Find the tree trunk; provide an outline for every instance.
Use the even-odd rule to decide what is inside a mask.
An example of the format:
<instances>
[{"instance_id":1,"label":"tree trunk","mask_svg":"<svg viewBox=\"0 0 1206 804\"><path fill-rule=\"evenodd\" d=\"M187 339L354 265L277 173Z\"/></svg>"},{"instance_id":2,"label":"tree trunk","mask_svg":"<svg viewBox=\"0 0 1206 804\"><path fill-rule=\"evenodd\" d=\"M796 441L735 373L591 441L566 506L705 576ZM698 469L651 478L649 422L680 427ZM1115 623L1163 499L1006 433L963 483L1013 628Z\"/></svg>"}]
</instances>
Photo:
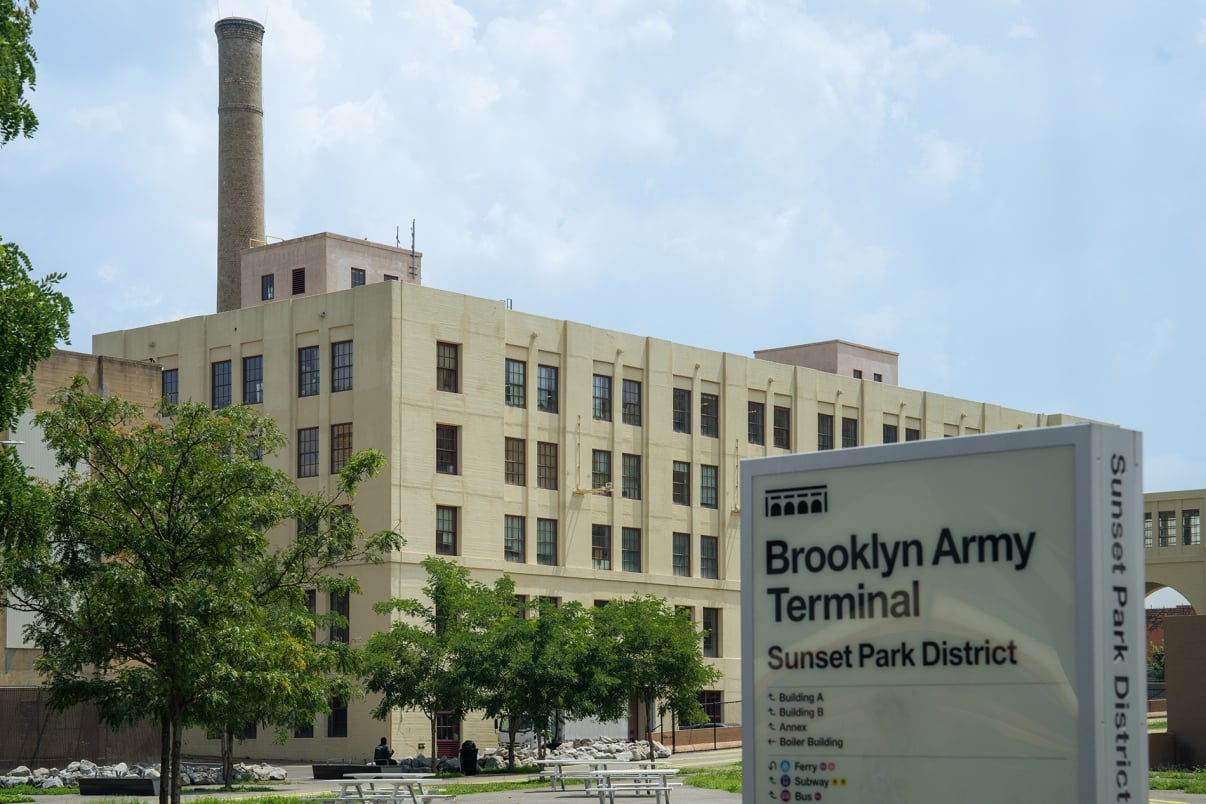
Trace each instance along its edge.
<instances>
[{"instance_id":1,"label":"tree trunk","mask_svg":"<svg viewBox=\"0 0 1206 804\"><path fill-rule=\"evenodd\" d=\"M225 725L221 735L221 748L222 770L224 785L224 789L229 790L233 789L233 748L234 736L230 725Z\"/></svg>"},{"instance_id":2,"label":"tree trunk","mask_svg":"<svg viewBox=\"0 0 1206 804\"><path fill-rule=\"evenodd\" d=\"M182 788L181 780L182 760L182 737L183 707L177 704L173 709L172 715L171 732L171 804L180 804Z\"/></svg>"},{"instance_id":3,"label":"tree trunk","mask_svg":"<svg viewBox=\"0 0 1206 804\"><path fill-rule=\"evenodd\" d=\"M652 728L656 712L655 701L651 695L646 702L646 735L648 746L648 759L652 762L655 758L654 747L652 737Z\"/></svg>"},{"instance_id":4,"label":"tree trunk","mask_svg":"<svg viewBox=\"0 0 1206 804\"><path fill-rule=\"evenodd\" d=\"M168 804L170 793L168 784L171 770L170 766L171 746L169 717L165 712L161 717L161 751L159 800L160 804Z\"/></svg>"}]
</instances>

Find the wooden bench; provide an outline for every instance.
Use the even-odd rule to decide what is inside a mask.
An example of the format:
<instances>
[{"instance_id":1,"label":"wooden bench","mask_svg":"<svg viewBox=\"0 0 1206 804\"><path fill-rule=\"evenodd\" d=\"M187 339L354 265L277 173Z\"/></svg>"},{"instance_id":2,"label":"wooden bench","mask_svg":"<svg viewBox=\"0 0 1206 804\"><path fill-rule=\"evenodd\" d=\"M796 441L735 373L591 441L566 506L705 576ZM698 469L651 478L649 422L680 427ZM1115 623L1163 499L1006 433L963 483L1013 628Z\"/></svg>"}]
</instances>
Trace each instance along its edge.
<instances>
[{"instance_id":1,"label":"wooden bench","mask_svg":"<svg viewBox=\"0 0 1206 804\"><path fill-rule=\"evenodd\" d=\"M78 777L79 794L84 795L154 796L159 796L159 779L129 776L125 777Z\"/></svg>"}]
</instances>

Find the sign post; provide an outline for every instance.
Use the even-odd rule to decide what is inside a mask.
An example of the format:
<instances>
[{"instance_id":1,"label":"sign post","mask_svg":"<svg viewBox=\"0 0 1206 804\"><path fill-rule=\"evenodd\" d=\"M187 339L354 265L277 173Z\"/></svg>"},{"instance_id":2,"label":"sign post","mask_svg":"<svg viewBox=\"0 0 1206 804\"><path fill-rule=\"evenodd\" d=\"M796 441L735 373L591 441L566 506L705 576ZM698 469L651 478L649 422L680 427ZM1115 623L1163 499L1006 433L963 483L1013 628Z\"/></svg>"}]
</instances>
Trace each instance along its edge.
<instances>
[{"instance_id":1,"label":"sign post","mask_svg":"<svg viewBox=\"0 0 1206 804\"><path fill-rule=\"evenodd\" d=\"M1147 758L1140 434L1101 425L1069 426L749 460L742 463L742 627L745 802L824 802L828 804L930 804L945 802L1147 802Z\"/></svg>"}]
</instances>

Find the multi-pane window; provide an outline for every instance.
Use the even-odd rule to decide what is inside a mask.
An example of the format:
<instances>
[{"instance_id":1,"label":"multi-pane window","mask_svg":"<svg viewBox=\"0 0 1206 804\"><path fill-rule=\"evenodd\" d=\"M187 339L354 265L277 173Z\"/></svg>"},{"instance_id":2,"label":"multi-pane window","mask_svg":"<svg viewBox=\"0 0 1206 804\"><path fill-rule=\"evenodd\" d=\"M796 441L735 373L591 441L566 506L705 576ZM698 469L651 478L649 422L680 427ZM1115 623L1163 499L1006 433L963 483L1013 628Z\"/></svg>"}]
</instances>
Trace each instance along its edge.
<instances>
[{"instance_id":1,"label":"multi-pane window","mask_svg":"<svg viewBox=\"0 0 1206 804\"><path fill-rule=\"evenodd\" d=\"M905 442L920 441L920 430L916 428L905 428Z\"/></svg>"},{"instance_id":2,"label":"multi-pane window","mask_svg":"<svg viewBox=\"0 0 1206 804\"><path fill-rule=\"evenodd\" d=\"M292 294L297 295L304 294L306 285L305 268L298 268L292 270L291 276Z\"/></svg>"},{"instance_id":3,"label":"multi-pane window","mask_svg":"<svg viewBox=\"0 0 1206 804\"><path fill-rule=\"evenodd\" d=\"M353 425L349 423L331 424L330 473L335 474L341 471L347 464L352 454L353 444Z\"/></svg>"},{"instance_id":4,"label":"multi-pane window","mask_svg":"<svg viewBox=\"0 0 1206 804\"><path fill-rule=\"evenodd\" d=\"M1184 545L1197 545L1201 543L1201 529L1199 509L1186 509L1182 511L1182 536Z\"/></svg>"},{"instance_id":5,"label":"multi-pane window","mask_svg":"<svg viewBox=\"0 0 1206 804\"><path fill-rule=\"evenodd\" d=\"M329 610L332 615L338 615L340 621L330 624L329 641L346 644L350 643L350 594L346 592L333 592L329 593Z\"/></svg>"},{"instance_id":6,"label":"multi-pane window","mask_svg":"<svg viewBox=\"0 0 1206 804\"><path fill-rule=\"evenodd\" d=\"M718 508L718 467L713 465L700 465L700 506L710 508Z\"/></svg>"},{"instance_id":7,"label":"multi-pane window","mask_svg":"<svg viewBox=\"0 0 1206 804\"><path fill-rule=\"evenodd\" d=\"M348 712L346 700L335 698L329 701L330 712L327 717L327 738L346 738L348 734Z\"/></svg>"},{"instance_id":8,"label":"multi-pane window","mask_svg":"<svg viewBox=\"0 0 1206 804\"><path fill-rule=\"evenodd\" d=\"M537 442L537 488L556 490L558 486L558 444L553 442Z\"/></svg>"},{"instance_id":9,"label":"multi-pane window","mask_svg":"<svg viewBox=\"0 0 1206 804\"><path fill-rule=\"evenodd\" d=\"M526 361L512 359L505 359L505 404L514 407L526 408Z\"/></svg>"},{"instance_id":10,"label":"multi-pane window","mask_svg":"<svg viewBox=\"0 0 1206 804\"><path fill-rule=\"evenodd\" d=\"M842 447L845 448L858 446L858 422L856 418L842 417Z\"/></svg>"},{"instance_id":11,"label":"multi-pane window","mask_svg":"<svg viewBox=\"0 0 1206 804\"><path fill-rule=\"evenodd\" d=\"M711 723L722 723L723 700L721 690L701 690L697 696L701 707Z\"/></svg>"},{"instance_id":12,"label":"multi-pane window","mask_svg":"<svg viewBox=\"0 0 1206 804\"><path fill-rule=\"evenodd\" d=\"M622 497L629 499L641 499L641 455L624 453L622 457Z\"/></svg>"},{"instance_id":13,"label":"multi-pane window","mask_svg":"<svg viewBox=\"0 0 1206 804\"><path fill-rule=\"evenodd\" d=\"M876 382L883 382L883 377L882 373L873 373L873 380Z\"/></svg>"},{"instance_id":14,"label":"multi-pane window","mask_svg":"<svg viewBox=\"0 0 1206 804\"><path fill-rule=\"evenodd\" d=\"M882 442L886 444L889 443L896 443L898 440L898 426L894 424L889 424L885 423L882 427Z\"/></svg>"},{"instance_id":15,"label":"multi-pane window","mask_svg":"<svg viewBox=\"0 0 1206 804\"><path fill-rule=\"evenodd\" d=\"M675 504L690 505L690 494L691 468L689 463L674 460L672 470L672 499Z\"/></svg>"},{"instance_id":16,"label":"multi-pane window","mask_svg":"<svg viewBox=\"0 0 1206 804\"><path fill-rule=\"evenodd\" d=\"M700 577L714 579L719 579L719 551L718 546L719 538L715 536L700 536Z\"/></svg>"},{"instance_id":17,"label":"multi-pane window","mask_svg":"<svg viewBox=\"0 0 1206 804\"><path fill-rule=\"evenodd\" d=\"M298 348L298 397L318 395L320 388L319 346L314 346Z\"/></svg>"},{"instance_id":18,"label":"multi-pane window","mask_svg":"<svg viewBox=\"0 0 1206 804\"><path fill-rule=\"evenodd\" d=\"M504 448L504 479L507 484L522 486L526 484L526 439L506 437Z\"/></svg>"},{"instance_id":19,"label":"multi-pane window","mask_svg":"<svg viewBox=\"0 0 1206 804\"><path fill-rule=\"evenodd\" d=\"M612 484L612 453L605 450L592 450L592 488L597 489L606 488Z\"/></svg>"},{"instance_id":20,"label":"multi-pane window","mask_svg":"<svg viewBox=\"0 0 1206 804\"><path fill-rule=\"evenodd\" d=\"M318 475L318 454L319 428L314 427L310 428L302 428L298 430L297 462L297 477L314 477Z\"/></svg>"},{"instance_id":21,"label":"multi-pane window","mask_svg":"<svg viewBox=\"0 0 1206 804\"><path fill-rule=\"evenodd\" d=\"M537 372L537 409L544 412L558 413L559 374L557 366L538 365Z\"/></svg>"},{"instance_id":22,"label":"multi-pane window","mask_svg":"<svg viewBox=\"0 0 1206 804\"><path fill-rule=\"evenodd\" d=\"M761 445L765 443L765 404L761 402L749 401L747 408L747 436L749 443Z\"/></svg>"},{"instance_id":23,"label":"multi-pane window","mask_svg":"<svg viewBox=\"0 0 1206 804\"><path fill-rule=\"evenodd\" d=\"M861 369L853 369L853 377L857 379L863 379L863 373Z\"/></svg>"},{"instance_id":24,"label":"multi-pane window","mask_svg":"<svg viewBox=\"0 0 1206 804\"><path fill-rule=\"evenodd\" d=\"M242 361L242 398L243 404L258 404L263 402L263 359L261 355L244 357Z\"/></svg>"},{"instance_id":25,"label":"multi-pane window","mask_svg":"<svg viewBox=\"0 0 1206 804\"><path fill-rule=\"evenodd\" d=\"M353 342L349 340L331 344L331 359L332 365L331 392L337 392L349 391L353 389Z\"/></svg>"},{"instance_id":26,"label":"multi-pane window","mask_svg":"<svg viewBox=\"0 0 1206 804\"><path fill-rule=\"evenodd\" d=\"M640 426L642 422L642 386L640 381L625 379L622 385L622 420L624 424Z\"/></svg>"},{"instance_id":27,"label":"multi-pane window","mask_svg":"<svg viewBox=\"0 0 1206 804\"><path fill-rule=\"evenodd\" d=\"M637 528L625 527L622 530L622 549L621 562L623 571L634 572L641 572L642 560L641 529Z\"/></svg>"},{"instance_id":28,"label":"multi-pane window","mask_svg":"<svg viewBox=\"0 0 1206 804\"><path fill-rule=\"evenodd\" d=\"M818 413L817 418L817 450L830 450L834 448L834 418L832 414Z\"/></svg>"},{"instance_id":29,"label":"multi-pane window","mask_svg":"<svg viewBox=\"0 0 1206 804\"><path fill-rule=\"evenodd\" d=\"M231 362L227 360L211 363L211 408L217 409L229 406L232 401L232 391Z\"/></svg>"},{"instance_id":30,"label":"multi-pane window","mask_svg":"<svg viewBox=\"0 0 1206 804\"><path fill-rule=\"evenodd\" d=\"M536 562L541 565L556 566L558 562L557 535L557 520L549 519L537 519L536 546Z\"/></svg>"},{"instance_id":31,"label":"multi-pane window","mask_svg":"<svg viewBox=\"0 0 1206 804\"><path fill-rule=\"evenodd\" d=\"M504 519L504 559L509 562L524 563L526 559L526 520L523 516L506 515Z\"/></svg>"},{"instance_id":32,"label":"multi-pane window","mask_svg":"<svg viewBox=\"0 0 1206 804\"><path fill-rule=\"evenodd\" d=\"M455 393L459 392L459 357L460 345L451 343L437 342L437 390Z\"/></svg>"},{"instance_id":33,"label":"multi-pane window","mask_svg":"<svg viewBox=\"0 0 1206 804\"><path fill-rule=\"evenodd\" d=\"M458 555L458 526L459 512L458 508L450 506L436 506L435 545L436 553L440 555Z\"/></svg>"},{"instance_id":34,"label":"multi-pane window","mask_svg":"<svg viewBox=\"0 0 1206 804\"><path fill-rule=\"evenodd\" d=\"M597 569L611 570L611 526L596 524L592 524L592 568Z\"/></svg>"},{"instance_id":35,"label":"multi-pane window","mask_svg":"<svg viewBox=\"0 0 1206 804\"><path fill-rule=\"evenodd\" d=\"M604 375L595 374L592 378L592 410L594 419L608 421L612 421L612 378Z\"/></svg>"},{"instance_id":36,"label":"multi-pane window","mask_svg":"<svg viewBox=\"0 0 1206 804\"><path fill-rule=\"evenodd\" d=\"M179 400L179 388L178 369L166 369L162 371L161 380L161 394L164 402L171 404L176 404Z\"/></svg>"},{"instance_id":37,"label":"multi-pane window","mask_svg":"<svg viewBox=\"0 0 1206 804\"><path fill-rule=\"evenodd\" d=\"M791 449L791 408L776 405L773 410L773 447L787 449Z\"/></svg>"},{"instance_id":38,"label":"multi-pane window","mask_svg":"<svg viewBox=\"0 0 1206 804\"><path fill-rule=\"evenodd\" d=\"M1153 547L1153 522L1151 512L1145 512L1144 515L1143 525L1144 529L1144 547Z\"/></svg>"},{"instance_id":39,"label":"multi-pane window","mask_svg":"<svg viewBox=\"0 0 1206 804\"><path fill-rule=\"evenodd\" d=\"M1176 544L1176 519L1174 511L1160 511L1157 515L1157 528L1159 544L1160 547L1172 546Z\"/></svg>"},{"instance_id":40,"label":"multi-pane window","mask_svg":"<svg viewBox=\"0 0 1206 804\"><path fill-rule=\"evenodd\" d=\"M261 275L261 301L273 300L275 295L274 290L274 274Z\"/></svg>"},{"instance_id":41,"label":"multi-pane window","mask_svg":"<svg viewBox=\"0 0 1206 804\"><path fill-rule=\"evenodd\" d=\"M718 395L709 393L700 393L700 433L704 436L719 437L719 408L720 404Z\"/></svg>"},{"instance_id":42,"label":"multi-pane window","mask_svg":"<svg viewBox=\"0 0 1206 804\"><path fill-rule=\"evenodd\" d=\"M672 570L674 575L686 577L691 576L691 537L689 533L673 532L672 537Z\"/></svg>"},{"instance_id":43,"label":"multi-pane window","mask_svg":"<svg viewBox=\"0 0 1206 804\"><path fill-rule=\"evenodd\" d=\"M366 273L364 269L354 267L350 269L350 282L352 288L366 285Z\"/></svg>"},{"instance_id":44,"label":"multi-pane window","mask_svg":"<svg viewBox=\"0 0 1206 804\"><path fill-rule=\"evenodd\" d=\"M701 625L704 635L702 645L702 652L705 657L718 657L720 653L719 649L720 639L721 610L717 608L702 607Z\"/></svg>"},{"instance_id":45,"label":"multi-pane window","mask_svg":"<svg viewBox=\"0 0 1206 804\"><path fill-rule=\"evenodd\" d=\"M672 423L674 432L685 433L691 433L690 419L691 415L691 390L675 388L672 395Z\"/></svg>"},{"instance_id":46,"label":"multi-pane window","mask_svg":"<svg viewBox=\"0 0 1206 804\"><path fill-rule=\"evenodd\" d=\"M459 442L459 428L452 425L436 424L436 471L445 474L458 474Z\"/></svg>"}]
</instances>

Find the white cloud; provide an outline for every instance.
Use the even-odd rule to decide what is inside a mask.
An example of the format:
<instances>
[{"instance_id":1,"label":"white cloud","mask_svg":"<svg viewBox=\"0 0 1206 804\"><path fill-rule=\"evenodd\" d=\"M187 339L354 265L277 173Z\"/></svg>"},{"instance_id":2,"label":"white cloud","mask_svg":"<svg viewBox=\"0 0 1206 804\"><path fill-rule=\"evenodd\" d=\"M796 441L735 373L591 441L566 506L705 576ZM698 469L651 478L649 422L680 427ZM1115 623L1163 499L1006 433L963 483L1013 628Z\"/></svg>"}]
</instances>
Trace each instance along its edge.
<instances>
[{"instance_id":1,"label":"white cloud","mask_svg":"<svg viewBox=\"0 0 1206 804\"><path fill-rule=\"evenodd\" d=\"M674 37L673 27L662 12L646 17L629 27L628 35L630 40L637 43L650 44L663 44L672 41Z\"/></svg>"},{"instance_id":2,"label":"white cloud","mask_svg":"<svg viewBox=\"0 0 1206 804\"><path fill-rule=\"evenodd\" d=\"M920 155L919 161L909 173L922 185L937 192L944 192L960 180L969 169L970 159L965 147L945 139L935 132L930 131L922 135L918 144Z\"/></svg>"},{"instance_id":3,"label":"white cloud","mask_svg":"<svg viewBox=\"0 0 1206 804\"><path fill-rule=\"evenodd\" d=\"M68 118L72 124L86 130L89 136L118 133L126 129L126 116L130 110L124 102L116 102L104 105L72 109L68 113Z\"/></svg>"},{"instance_id":4,"label":"white cloud","mask_svg":"<svg viewBox=\"0 0 1206 804\"><path fill-rule=\"evenodd\" d=\"M1033 27L1029 23L1022 22L1011 25L1007 33L1008 38L1014 40L1027 40L1036 38L1037 34Z\"/></svg>"},{"instance_id":5,"label":"white cloud","mask_svg":"<svg viewBox=\"0 0 1206 804\"><path fill-rule=\"evenodd\" d=\"M1199 21L1199 25L1197 37L1197 42L1200 44L1206 44L1206 18L1201 18Z\"/></svg>"}]
</instances>

